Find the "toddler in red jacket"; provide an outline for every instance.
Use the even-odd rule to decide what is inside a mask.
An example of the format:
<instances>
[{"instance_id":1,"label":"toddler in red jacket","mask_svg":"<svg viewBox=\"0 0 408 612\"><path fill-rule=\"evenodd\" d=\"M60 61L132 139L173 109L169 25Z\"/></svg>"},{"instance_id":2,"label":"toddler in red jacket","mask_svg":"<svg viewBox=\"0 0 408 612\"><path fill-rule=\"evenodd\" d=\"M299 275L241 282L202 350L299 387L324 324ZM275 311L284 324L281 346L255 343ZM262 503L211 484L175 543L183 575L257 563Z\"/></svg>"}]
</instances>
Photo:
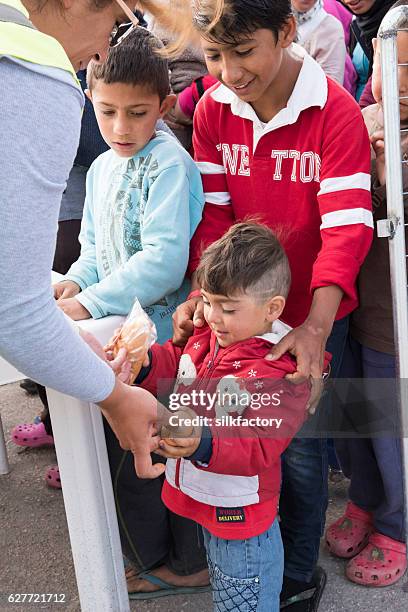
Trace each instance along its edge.
<instances>
[{"instance_id":1,"label":"toddler in red jacket","mask_svg":"<svg viewBox=\"0 0 408 612\"><path fill-rule=\"evenodd\" d=\"M304 421L310 392L309 384L293 385L283 378L297 369L294 359L287 354L275 361L265 360L265 354L291 329L279 320L290 285L290 270L285 252L270 228L256 223L238 223L203 253L197 273L204 302L205 327L197 328L183 350L170 341L164 345L154 345L149 354L149 365L137 382L157 396L169 395L169 408L176 411L170 419L170 425L190 427L189 437L166 437L158 442L157 453L167 458L166 479L162 493L163 501L172 512L196 521L202 526L210 573L215 609L251 610L278 612L283 572L283 550L277 517L281 476L280 465L281 454Z\"/></svg>"}]
</instances>

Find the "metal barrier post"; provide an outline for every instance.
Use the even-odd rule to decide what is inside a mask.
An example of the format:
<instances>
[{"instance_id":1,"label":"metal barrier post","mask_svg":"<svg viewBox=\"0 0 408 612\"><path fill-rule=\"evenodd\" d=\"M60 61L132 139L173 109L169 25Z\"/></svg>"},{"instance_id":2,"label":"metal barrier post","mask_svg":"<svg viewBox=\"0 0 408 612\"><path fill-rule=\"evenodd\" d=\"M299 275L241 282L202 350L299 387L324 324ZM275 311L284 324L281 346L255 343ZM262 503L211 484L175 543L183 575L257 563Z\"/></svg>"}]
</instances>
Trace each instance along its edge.
<instances>
[{"instance_id":1,"label":"metal barrier post","mask_svg":"<svg viewBox=\"0 0 408 612\"><path fill-rule=\"evenodd\" d=\"M0 358L0 386L24 379L24 375L17 371L17 370L1 357ZM4 475L9 473L10 469L8 460L6 444L0 414L0 475Z\"/></svg>"},{"instance_id":2,"label":"metal barrier post","mask_svg":"<svg viewBox=\"0 0 408 612\"><path fill-rule=\"evenodd\" d=\"M0 416L0 475L4 475L9 473L10 471L5 440L4 436L4 432L2 424L1 415Z\"/></svg>"},{"instance_id":3,"label":"metal barrier post","mask_svg":"<svg viewBox=\"0 0 408 612\"><path fill-rule=\"evenodd\" d=\"M383 101L387 204L387 230L378 235L389 236L389 246L396 354L400 413L402 428L402 446L405 500L405 508L408 508L408 387L408 306L406 260L404 205L403 198L402 163L400 133L399 93L398 82L397 39L398 29L407 29L408 19L408 7L402 6L389 11L383 19L378 35L381 41L382 97ZM408 537L408 516L406 512L406 534Z\"/></svg>"}]
</instances>

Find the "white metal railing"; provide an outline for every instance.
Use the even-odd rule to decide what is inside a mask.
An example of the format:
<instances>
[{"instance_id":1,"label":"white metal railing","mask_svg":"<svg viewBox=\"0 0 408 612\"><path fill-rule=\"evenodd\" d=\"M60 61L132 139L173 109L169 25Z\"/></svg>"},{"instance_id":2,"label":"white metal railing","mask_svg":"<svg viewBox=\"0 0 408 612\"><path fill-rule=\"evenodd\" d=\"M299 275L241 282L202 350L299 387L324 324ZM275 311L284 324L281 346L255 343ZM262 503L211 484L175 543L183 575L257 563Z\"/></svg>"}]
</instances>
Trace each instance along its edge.
<instances>
[{"instance_id":1,"label":"white metal railing","mask_svg":"<svg viewBox=\"0 0 408 612\"><path fill-rule=\"evenodd\" d=\"M390 267L392 291L398 386L398 396L402 429L402 444L405 502L405 508L408 508L408 385L408 304L405 232L406 223L404 211L403 194L401 141L398 72L397 33L402 30L408 31L408 6L400 6L389 11L383 19L378 33L381 43L382 94L384 118L384 133L386 168L387 216L387 220L378 223L378 235L389 238ZM406 534L408 537L408 516L406 512Z\"/></svg>"},{"instance_id":2,"label":"white metal railing","mask_svg":"<svg viewBox=\"0 0 408 612\"><path fill-rule=\"evenodd\" d=\"M101 414L97 406L47 389L47 393L53 428L53 433L63 489L63 496L82 612L129 612L129 606L115 505ZM124 317L111 316L98 320L91 319L77 323L82 328L92 333L103 345L113 335L113 331L124 321ZM2 430L0 426L0 473L8 473L8 465ZM59 278L53 273L53 283Z\"/></svg>"},{"instance_id":3,"label":"white metal railing","mask_svg":"<svg viewBox=\"0 0 408 612\"><path fill-rule=\"evenodd\" d=\"M114 498L101 414L98 407L47 388L47 394L53 429L54 440L63 489L62 490L82 612L128 612L129 606ZM113 334L113 331L124 321L124 317L113 316L98 320L89 320L78 322L82 328L92 333L104 345Z\"/></svg>"}]
</instances>

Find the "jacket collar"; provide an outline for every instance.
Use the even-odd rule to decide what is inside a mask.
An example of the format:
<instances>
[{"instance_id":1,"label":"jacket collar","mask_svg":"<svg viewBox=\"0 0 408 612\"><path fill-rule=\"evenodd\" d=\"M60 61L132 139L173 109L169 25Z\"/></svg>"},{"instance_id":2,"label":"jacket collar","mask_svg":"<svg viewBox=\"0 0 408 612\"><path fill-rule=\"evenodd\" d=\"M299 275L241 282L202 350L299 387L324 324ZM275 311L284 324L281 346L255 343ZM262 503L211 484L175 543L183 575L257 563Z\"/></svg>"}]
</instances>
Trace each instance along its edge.
<instances>
[{"instance_id":1,"label":"jacket collar","mask_svg":"<svg viewBox=\"0 0 408 612\"><path fill-rule=\"evenodd\" d=\"M275 345L285 336L292 330L292 327L282 321L278 319L278 320L274 321L273 323L271 332L255 337L260 338L269 342Z\"/></svg>"}]
</instances>

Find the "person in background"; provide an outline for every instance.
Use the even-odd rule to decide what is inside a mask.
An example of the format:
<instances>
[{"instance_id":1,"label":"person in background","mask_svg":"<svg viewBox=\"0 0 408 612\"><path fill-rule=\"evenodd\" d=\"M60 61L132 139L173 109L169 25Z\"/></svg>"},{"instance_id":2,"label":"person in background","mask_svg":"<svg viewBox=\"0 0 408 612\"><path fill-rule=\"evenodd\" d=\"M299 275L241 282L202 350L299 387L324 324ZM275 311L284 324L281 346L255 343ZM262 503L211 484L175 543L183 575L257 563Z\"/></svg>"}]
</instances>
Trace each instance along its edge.
<instances>
[{"instance_id":1,"label":"person in background","mask_svg":"<svg viewBox=\"0 0 408 612\"><path fill-rule=\"evenodd\" d=\"M182 91L191 86L195 81L204 77L207 73L207 69L201 47L191 44L173 57L169 57L169 63L171 91L178 96ZM192 124L184 121L170 109L168 115L164 118L167 124L186 150L190 151L192 143ZM166 46L172 42L171 35L154 20L151 26L151 30Z\"/></svg>"},{"instance_id":2,"label":"person in background","mask_svg":"<svg viewBox=\"0 0 408 612\"><path fill-rule=\"evenodd\" d=\"M342 25L344 33L345 42L347 51L345 64L344 87L354 97L355 95L357 76L351 57L349 53L351 34L351 28L352 14L337 0L323 0L323 6L326 12L332 15L338 19Z\"/></svg>"},{"instance_id":3,"label":"person in background","mask_svg":"<svg viewBox=\"0 0 408 612\"><path fill-rule=\"evenodd\" d=\"M320 64L327 76L331 77L343 86L344 80L346 55L347 55L343 29L341 23L334 17L325 11L322 0L291 0L292 8L297 24L297 42Z\"/></svg>"},{"instance_id":4,"label":"person in background","mask_svg":"<svg viewBox=\"0 0 408 612\"><path fill-rule=\"evenodd\" d=\"M336 440L336 448L344 473L350 478L349 499L344 514L327 529L326 540L329 550L335 555L349 560L345 574L352 581L365 586L380 587L390 585L401 579L407 569L404 510L403 476L400 435L397 416L395 379L396 373L392 304L388 241L375 235L372 246L361 269L358 281L360 304L351 317L350 340L347 346L343 366L343 376L365 380L358 390L364 405L353 403L347 413L356 433L361 432L364 418L366 436ZM381 51L380 39L374 39L374 54L372 85L376 103L363 109L363 115L372 144L371 183L375 219L385 219L387 215L384 145L384 121L382 108ZM402 31L397 34L398 63L406 64L398 69L400 96L408 96L408 32ZM408 108L403 99L400 104L400 128L408 129ZM404 159L408 158L408 145L406 133L402 132L401 143ZM408 190L408 171L403 164L403 191ZM393 6L408 5L407 0L402 0ZM350 397L356 403L355 395ZM405 207L408 202L404 195Z\"/></svg>"},{"instance_id":5,"label":"person in background","mask_svg":"<svg viewBox=\"0 0 408 612\"><path fill-rule=\"evenodd\" d=\"M176 103L171 112L172 121L180 125L192 126L195 110L205 91L217 83L217 79L209 74L207 74L202 77L197 78L192 84L180 92L177 97ZM189 150L191 155L194 156L194 151L192 143Z\"/></svg>"},{"instance_id":6,"label":"person in background","mask_svg":"<svg viewBox=\"0 0 408 612\"><path fill-rule=\"evenodd\" d=\"M102 134L110 149L95 160L87 174L87 192L80 234L81 252L79 259L72 265L63 279L54 285L54 293L58 305L71 319L100 318L110 314L125 315L129 313L136 297L156 325L159 342L165 341L172 333L172 313L189 293L189 282L184 279L188 261L190 240L201 218L203 195L200 174L192 159L172 136L156 130L157 119L165 115L174 103L174 95L170 94L167 60L157 52L163 44L145 28L137 27L118 46L111 49L105 64L90 63L87 70L88 94L94 104L97 121Z\"/></svg>"},{"instance_id":7,"label":"person in background","mask_svg":"<svg viewBox=\"0 0 408 612\"><path fill-rule=\"evenodd\" d=\"M355 98L358 102L372 71L373 59L372 39L376 37L380 24L384 16L393 4L393 0L360 0L356 3L355 0L341 0L349 11L356 16L351 25L352 38L351 43L352 60L358 76Z\"/></svg>"}]
</instances>

